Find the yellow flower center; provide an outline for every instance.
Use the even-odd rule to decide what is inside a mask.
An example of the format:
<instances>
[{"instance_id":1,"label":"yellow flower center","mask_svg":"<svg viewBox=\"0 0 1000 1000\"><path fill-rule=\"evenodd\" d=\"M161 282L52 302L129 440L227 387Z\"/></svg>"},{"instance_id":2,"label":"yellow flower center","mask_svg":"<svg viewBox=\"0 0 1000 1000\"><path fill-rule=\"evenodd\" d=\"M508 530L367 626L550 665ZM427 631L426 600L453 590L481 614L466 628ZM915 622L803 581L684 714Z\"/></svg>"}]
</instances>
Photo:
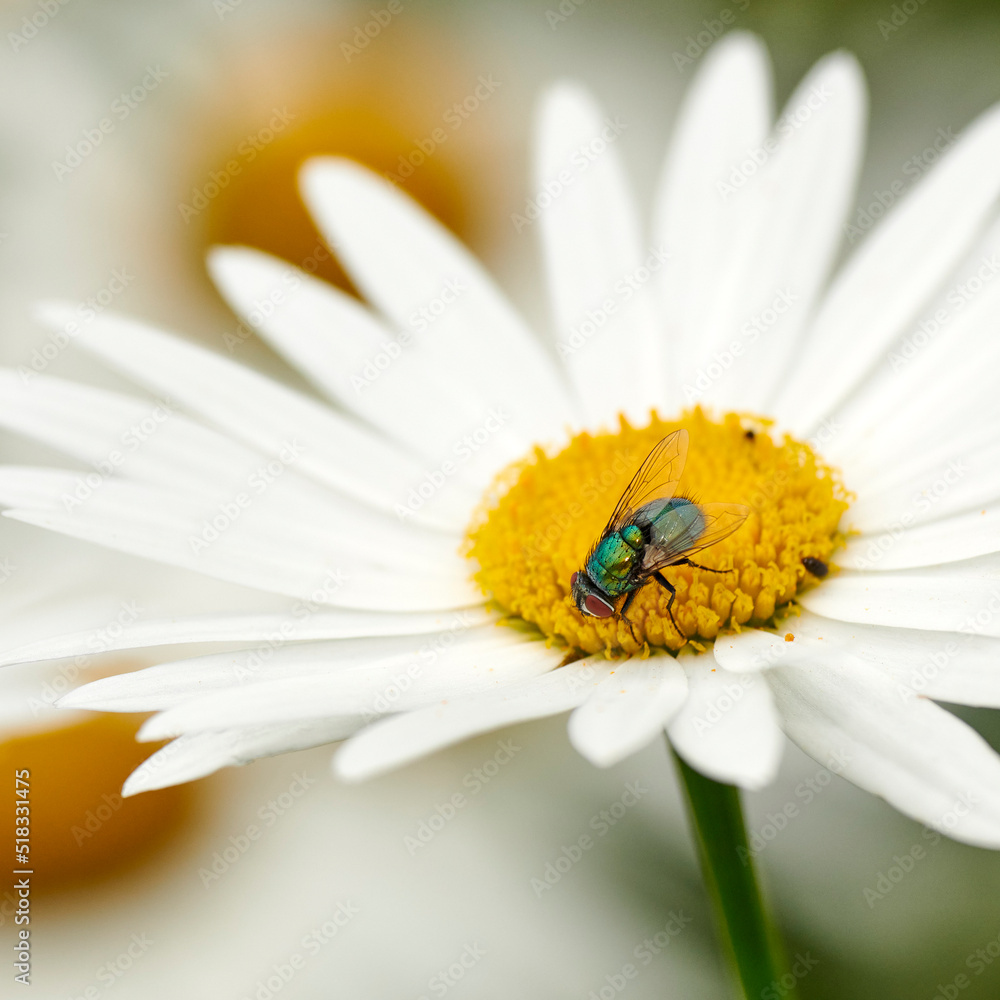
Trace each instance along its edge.
<instances>
[{"instance_id":1,"label":"yellow flower center","mask_svg":"<svg viewBox=\"0 0 1000 1000\"><path fill-rule=\"evenodd\" d=\"M530 457L511 466L498 477L468 535L468 555L479 565L475 577L485 593L510 617L533 624L549 639L578 652L636 653L654 646L676 651L689 642L702 649L698 640L712 640L723 630L777 623L800 588L817 581L842 537L837 528L849 501L837 471L823 462L809 445L786 436L778 441L770 433L771 421L730 413L717 421L697 407L673 422L656 417L643 429L632 428L622 417L619 433L579 434L560 453L548 456L540 447ZM672 612L681 634L673 627L668 612L669 592L652 579L641 588L627 612L636 638L619 616L600 618L582 616L572 599L570 581L602 533L617 502L643 460L664 436L686 427L691 442L677 494L701 503L726 502L748 505L752 513L734 534L692 556L701 565L726 572L716 573L685 565L662 571L677 590Z\"/></svg>"}]
</instances>

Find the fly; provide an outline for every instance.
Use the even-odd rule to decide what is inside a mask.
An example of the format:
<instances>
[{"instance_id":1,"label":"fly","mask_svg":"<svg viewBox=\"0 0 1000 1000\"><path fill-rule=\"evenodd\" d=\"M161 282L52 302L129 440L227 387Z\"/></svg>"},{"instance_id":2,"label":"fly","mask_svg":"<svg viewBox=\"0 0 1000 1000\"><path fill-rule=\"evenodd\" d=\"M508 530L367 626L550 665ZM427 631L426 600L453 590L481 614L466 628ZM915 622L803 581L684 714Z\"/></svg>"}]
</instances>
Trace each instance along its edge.
<instances>
[{"instance_id":1,"label":"fly","mask_svg":"<svg viewBox=\"0 0 1000 1000\"><path fill-rule=\"evenodd\" d=\"M662 573L667 567L688 565L712 572L722 573L694 562L688 557L724 539L737 530L751 512L749 507L734 503L699 504L675 494L686 460L689 436L683 428L664 437L650 452L617 504L606 527L588 555L584 567L571 576L571 592L580 613L597 618L621 617L637 641L627 611L641 589L651 578L671 594L666 609L675 630L683 636L671 612L677 590ZM624 596L620 609L615 607Z\"/></svg>"}]
</instances>

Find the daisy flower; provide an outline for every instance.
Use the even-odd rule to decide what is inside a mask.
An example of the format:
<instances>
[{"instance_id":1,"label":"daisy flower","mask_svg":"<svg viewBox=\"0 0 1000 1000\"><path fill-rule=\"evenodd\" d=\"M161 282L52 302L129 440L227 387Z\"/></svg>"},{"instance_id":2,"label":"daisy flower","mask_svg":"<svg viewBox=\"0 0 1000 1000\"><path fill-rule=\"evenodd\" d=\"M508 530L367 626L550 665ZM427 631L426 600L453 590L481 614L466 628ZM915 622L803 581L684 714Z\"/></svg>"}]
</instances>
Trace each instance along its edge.
<instances>
[{"instance_id":1,"label":"daisy flower","mask_svg":"<svg viewBox=\"0 0 1000 1000\"><path fill-rule=\"evenodd\" d=\"M369 305L364 305L292 266L245 247L215 249L209 271L231 307L312 384L313 394L266 377L237 362L238 342L214 353L109 310L87 321L59 304L41 310L55 337L71 339L155 397L115 393L23 370L5 372L0 422L86 463L89 470L4 467L0 487L7 517L243 586L248 602L225 613L128 622L108 649L223 642L227 649L85 684L62 700L67 707L154 713L139 738L175 738L128 779L126 794L169 785L259 757L345 739L333 762L343 779L364 779L486 730L570 710L569 739L595 765L610 766L663 733L690 770L750 790L775 777L786 734L809 754L919 821L967 843L1000 848L1000 760L974 731L934 701L999 706L1000 481L996 476L995 320L1000 302L991 262L999 246L1000 110L987 111L834 270L854 192L866 118L865 89L856 61L840 52L821 60L775 117L766 55L756 38L734 33L708 52L686 96L660 179L648 232L632 204L618 153L623 124L570 84L555 86L541 105L534 193L511 224L541 238L552 312L551 339L536 336L466 250L402 192L348 160L318 159L305 165L301 189L315 219ZM738 502L752 509L745 526L700 556L709 567L672 567L674 631L662 587L643 588L624 622L579 615L569 585L634 472L658 440L679 429L690 443L680 490L702 502ZM5 663L85 652L90 633L76 632L6 651Z\"/></svg>"}]
</instances>

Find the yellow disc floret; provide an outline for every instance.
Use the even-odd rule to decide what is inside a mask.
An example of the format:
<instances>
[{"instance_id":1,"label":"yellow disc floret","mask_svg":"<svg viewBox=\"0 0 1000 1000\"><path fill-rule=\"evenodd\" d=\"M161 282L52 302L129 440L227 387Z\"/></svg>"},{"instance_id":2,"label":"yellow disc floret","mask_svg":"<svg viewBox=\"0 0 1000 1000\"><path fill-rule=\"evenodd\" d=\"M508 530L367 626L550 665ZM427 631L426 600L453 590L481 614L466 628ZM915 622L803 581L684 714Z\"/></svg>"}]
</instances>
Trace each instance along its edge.
<instances>
[{"instance_id":1,"label":"yellow disc floret","mask_svg":"<svg viewBox=\"0 0 1000 1000\"><path fill-rule=\"evenodd\" d=\"M677 651L689 641L713 640L721 630L775 623L802 586L817 579L806 568L827 562L842 537L837 529L849 498L836 471L822 461L808 445L786 436L777 441L770 433L770 421L731 413L713 420L698 407L672 422L654 417L649 425L637 430L622 419L618 433L579 434L560 452L549 456L542 449L501 473L469 535L469 555L479 566L474 576L488 597L513 618L533 624L548 638L579 652L637 653L653 646ZM752 512L738 531L694 556L701 565L728 572L715 573L688 566L669 567L663 573L677 590L672 614L682 635L675 630L667 613L668 591L650 580L628 609L636 638L621 619L583 617L570 597L570 579L583 565L635 471L658 441L679 428L687 428L691 441L677 494L699 503L728 502L748 505Z\"/></svg>"}]
</instances>

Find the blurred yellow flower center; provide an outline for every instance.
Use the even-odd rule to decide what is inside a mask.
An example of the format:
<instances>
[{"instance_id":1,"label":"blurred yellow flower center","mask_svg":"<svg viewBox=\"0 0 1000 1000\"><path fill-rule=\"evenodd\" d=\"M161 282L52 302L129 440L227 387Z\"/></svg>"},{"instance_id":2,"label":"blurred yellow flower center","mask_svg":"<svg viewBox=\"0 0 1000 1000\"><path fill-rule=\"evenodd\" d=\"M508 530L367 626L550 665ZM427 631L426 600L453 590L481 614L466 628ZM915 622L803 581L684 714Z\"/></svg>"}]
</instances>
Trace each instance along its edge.
<instances>
[{"instance_id":1,"label":"blurred yellow flower center","mask_svg":"<svg viewBox=\"0 0 1000 1000\"><path fill-rule=\"evenodd\" d=\"M485 503L485 511L469 531L469 556L479 565L475 578L485 593L509 615L533 624L548 638L580 652L636 653L648 646L679 650L687 641L712 640L724 629L774 624L802 586L816 582L842 538L837 529L849 498L837 471L826 464L804 442L771 437L769 421L729 413L716 421L698 408L671 422L655 418L640 430L622 420L619 433L579 434L559 454L547 455L542 449L501 473ZM643 587L627 612L637 638L619 617L587 618L578 611L570 592L571 575L580 570L639 465L662 438L681 427L689 430L690 446L677 494L701 503L724 502L746 504L752 513L735 533L692 557L702 565L728 572L715 573L688 566L667 567L663 574L677 588L672 614L683 636L674 629L667 612L669 593L652 579Z\"/></svg>"},{"instance_id":2,"label":"blurred yellow flower center","mask_svg":"<svg viewBox=\"0 0 1000 1000\"><path fill-rule=\"evenodd\" d=\"M136 715L97 715L79 719L74 712L47 728L6 734L0 745L0 768L10 781L10 792L0 811L5 830L14 831L15 806L24 803L14 795L14 771L29 772L29 867L35 870L40 891L59 891L72 882L120 879L123 868L169 853L171 842L196 813L193 785L175 786L126 800L119 793L124 779L148 754L149 746L135 743ZM12 911L7 908L11 897L0 894L0 925Z\"/></svg>"}]
</instances>

